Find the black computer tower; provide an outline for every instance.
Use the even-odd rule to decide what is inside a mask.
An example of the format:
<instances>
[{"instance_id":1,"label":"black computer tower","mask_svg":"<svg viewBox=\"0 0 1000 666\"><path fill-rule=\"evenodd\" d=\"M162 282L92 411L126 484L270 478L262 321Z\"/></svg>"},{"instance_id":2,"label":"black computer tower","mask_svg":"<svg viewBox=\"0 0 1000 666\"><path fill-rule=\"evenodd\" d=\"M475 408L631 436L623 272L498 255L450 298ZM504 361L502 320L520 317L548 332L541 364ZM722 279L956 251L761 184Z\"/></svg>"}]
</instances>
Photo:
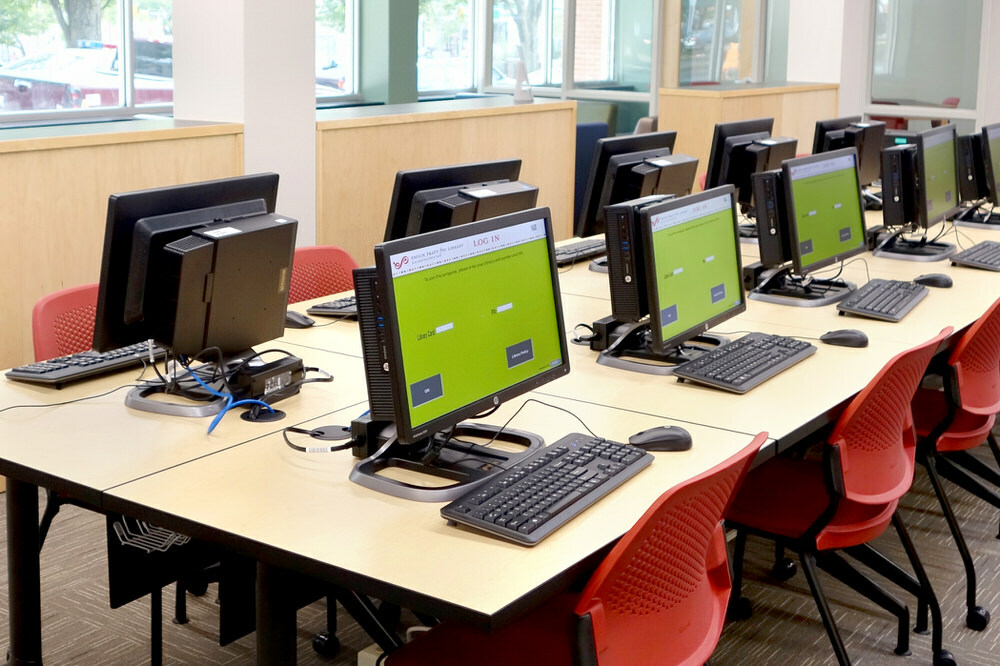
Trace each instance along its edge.
<instances>
[{"instance_id":1,"label":"black computer tower","mask_svg":"<svg viewBox=\"0 0 1000 666\"><path fill-rule=\"evenodd\" d=\"M756 209L756 220L760 260L763 267L778 267L791 259L790 241L787 224L786 201L784 194L782 170L771 170L753 174L751 180Z\"/></svg>"},{"instance_id":2,"label":"black computer tower","mask_svg":"<svg viewBox=\"0 0 1000 666\"><path fill-rule=\"evenodd\" d=\"M358 315L358 322L362 346L362 354L365 371L371 421L391 421L394 417L394 409L392 379L386 365L388 360L387 342L384 332L384 321L379 293L376 267L354 268L353 276Z\"/></svg>"},{"instance_id":3,"label":"black computer tower","mask_svg":"<svg viewBox=\"0 0 1000 666\"><path fill-rule=\"evenodd\" d=\"M910 143L886 148L882 152L882 176L883 224L887 227L900 227L913 220L916 192L916 146Z\"/></svg>"},{"instance_id":4,"label":"black computer tower","mask_svg":"<svg viewBox=\"0 0 1000 666\"><path fill-rule=\"evenodd\" d=\"M976 201L989 195L988 187L982 148L982 136L979 132L974 134L958 136L957 141L957 153L960 195L962 201Z\"/></svg>"},{"instance_id":5,"label":"black computer tower","mask_svg":"<svg viewBox=\"0 0 1000 666\"><path fill-rule=\"evenodd\" d=\"M639 320L648 313L648 302L646 286L645 263L640 230L638 211L645 206L671 197L667 195L655 195L611 205L605 208L606 228L605 234L608 262L608 272L613 318L621 322L631 322Z\"/></svg>"}]
</instances>

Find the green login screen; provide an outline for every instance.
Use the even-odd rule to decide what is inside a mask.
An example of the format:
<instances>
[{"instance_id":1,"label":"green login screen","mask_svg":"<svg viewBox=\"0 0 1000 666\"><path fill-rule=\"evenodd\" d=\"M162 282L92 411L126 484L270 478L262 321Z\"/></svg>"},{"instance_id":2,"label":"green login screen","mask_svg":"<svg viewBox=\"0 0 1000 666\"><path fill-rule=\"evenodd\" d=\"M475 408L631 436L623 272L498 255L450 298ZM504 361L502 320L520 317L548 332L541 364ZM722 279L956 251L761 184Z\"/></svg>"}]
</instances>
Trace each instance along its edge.
<instances>
[{"instance_id":1,"label":"green login screen","mask_svg":"<svg viewBox=\"0 0 1000 666\"><path fill-rule=\"evenodd\" d=\"M843 154L825 159L789 167L792 196L792 224L796 226L797 245L800 267L804 270L855 250L864 244L864 221L855 154Z\"/></svg>"}]
</instances>

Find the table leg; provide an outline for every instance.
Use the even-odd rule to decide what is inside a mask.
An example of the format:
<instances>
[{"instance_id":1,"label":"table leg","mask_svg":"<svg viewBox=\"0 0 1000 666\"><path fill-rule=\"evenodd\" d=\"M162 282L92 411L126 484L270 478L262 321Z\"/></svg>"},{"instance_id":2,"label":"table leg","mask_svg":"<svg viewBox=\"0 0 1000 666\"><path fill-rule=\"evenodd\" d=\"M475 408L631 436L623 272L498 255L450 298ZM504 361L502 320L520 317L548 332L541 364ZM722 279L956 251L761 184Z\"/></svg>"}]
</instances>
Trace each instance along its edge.
<instances>
[{"instance_id":1,"label":"table leg","mask_svg":"<svg viewBox=\"0 0 1000 666\"><path fill-rule=\"evenodd\" d=\"M8 477L6 491L7 542L9 637L8 665L33 665L42 663L40 583L38 507L38 486Z\"/></svg>"},{"instance_id":2,"label":"table leg","mask_svg":"<svg viewBox=\"0 0 1000 666\"><path fill-rule=\"evenodd\" d=\"M256 636L257 664L263 665L296 663L297 638L296 633L296 607L290 573L280 568L257 562L256 597Z\"/></svg>"}]
</instances>

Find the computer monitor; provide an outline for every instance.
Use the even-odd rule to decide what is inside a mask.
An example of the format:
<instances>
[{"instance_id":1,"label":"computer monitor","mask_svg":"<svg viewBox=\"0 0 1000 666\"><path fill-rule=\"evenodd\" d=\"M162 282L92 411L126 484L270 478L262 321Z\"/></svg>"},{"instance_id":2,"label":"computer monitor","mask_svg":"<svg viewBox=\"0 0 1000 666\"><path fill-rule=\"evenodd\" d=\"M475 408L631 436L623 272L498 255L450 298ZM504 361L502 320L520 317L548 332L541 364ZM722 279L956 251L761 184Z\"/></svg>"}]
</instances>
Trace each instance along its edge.
<instances>
[{"instance_id":1,"label":"computer monitor","mask_svg":"<svg viewBox=\"0 0 1000 666\"><path fill-rule=\"evenodd\" d=\"M867 250L857 153L853 147L784 161L780 173L766 172L754 178L758 199L762 267L770 270L750 294L750 298L790 305L813 306L835 302L847 295L854 285L838 280L815 279L812 273Z\"/></svg>"},{"instance_id":2,"label":"computer monitor","mask_svg":"<svg viewBox=\"0 0 1000 666\"><path fill-rule=\"evenodd\" d=\"M110 195L94 335L94 348L104 351L150 339L168 348L180 361L205 354L216 364L215 376L225 375L228 360L250 352L251 346L282 336L297 226L296 220L273 214L278 180L277 174L263 174ZM145 399L152 392L173 392L179 385L175 380L141 387L125 398L128 406L160 412L200 416L217 412L223 407L215 400L211 406L194 406L188 411L181 405Z\"/></svg>"},{"instance_id":3,"label":"computer monitor","mask_svg":"<svg viewBox=\"0 0 1000 666\"><path fill-rule=\"evenodd\" d=\"M665 131L599 139L596 143L581 210L574 225L574 236L584 237L605 233L604 206L616 203L639 196L638 188L633 188L634 194L629 194L628 182L633 178L631 170L645 160L670 155L676 140L676 131ZM624 157L616 162L615 169L610 168L612 157L643 153L629 163ZM619 177L619 170L624 179Z\"/></svg>"},{"instance_id":4,"label":"computer monitor","mask_svg":"<svg viewBox=\"0 0 1000 666\"><path fill-rule=\"evenodd\" d=\"M389 241L534 207L537 200L537 188L518 181L521 159L492 161L397 171L383 240Z\"/></svg>"},{"instance_id":5,"label":"computer monitor","mask_svg":"<svg viewBox=\"0 0 1000 666\"><path fill-rule=\"evenodd\" d=\"M591 347L601 351L597 361L604 365L653 374L668 375L678 365L723 342L717 337L701 337L709 328L741 312L746 308L741 279L741 257L737 231L735 190L731 185L683 197L624 203L609 209L609 213L632 215L638 235L627 247L609 246L609 265L639 268L633 279L616 287L612 281L613 317L595 323L595 331L610 331L600 345ZM626 225L630 220L622 216L619 222Z\"/></svg>"},{"instance_id":6,"label":"computer monitor","mask_svg":"<svg viewBox=\"0 0 1000 666\"><path fill-rule=\"evenodd\" d=\"M844 147L836 143L843 141L844 131L853 124L862 122L862 115L816 121L815 127L812 154L816 154Z\"/></svg>"},{"instance_id":7,"label":"computer monitor","mask_svg":"<svg viewBox=\"0 0 1000 666\"><path fill-rule=\"evenodd\" d=\"M969 203L968 207L955 217L956 224L989 228L996 228L1000 223L1000 211L995 209L1000 203L1000 186L997 181L1000 176L1000 123L983 126L980 132L958 137L958 166L962 200Z\"/></svg>"},{"instance_id":8,"label":"computer monitor","mask_svg":"<svg viewBox=\"0 0 1000 666\"><path fill-rule=\"evenodd\" d=\"M727 142L729 145L729 152L732 153L737 144L747 144L758 138L765 138L769 137L773 128L773 118L760 118L756 119L717 123L714 128L711 149L707 168L705 189L711 189L725 184L723 164L725 157Z\"/></svg>"},{"instance_id":9,"label":"computer monitor","mask_svg":"<svg viewBox=\"0 0 1000 666\"><path fill-rule=\"evenodd\" d=\"M883 150L883 188L893 192L891 200L884 201L883 217L887 232L877 238L874 254L892 258L922 261L944 260L956 251L954 245L928 238L927 230L953 215L959 210L961 202L957 161L957 136L955 126L950 123L917 133L914 139L915 150L906 148L908 144ZM910 232L920 232L920 238L907 238L903 235Z\"/></svg>"},{"instance_id":10,"label":"computer monitor","mask_svg":"<svg viewBox=\"0 0 1000 666\"><path fill-rule=\"evenodd\" d=\"M696 176L699 160L690 156L681 154L674 154L646 160L632 168L632 178L639 181L638 198L659 194L670 195L677 197L684 196L691 194Z\"/></svg>"},{"instance_id":11,"label":"computer monitor","mask_svg":"<svg viewBox=\"0 0 1000 666\"><path fill-rule=\"evenodd\" d=\"M527 452L475 446L466 442L477 434L537 446L538 438L463 422L569 372L569 364L556 269L550 212L547 208L538 208L376 245L374 267L354 272L369 399L370 414L353 428L365 435L356 439L356 454L365 457L350 477L365 486L402 497L435 501L453 498ZM431 489L388 479L378 472L388 467L404 467L456 481L454 485ZM386 452L371 457L389 438L394 442Z\"/></svg>"}]
</instances>

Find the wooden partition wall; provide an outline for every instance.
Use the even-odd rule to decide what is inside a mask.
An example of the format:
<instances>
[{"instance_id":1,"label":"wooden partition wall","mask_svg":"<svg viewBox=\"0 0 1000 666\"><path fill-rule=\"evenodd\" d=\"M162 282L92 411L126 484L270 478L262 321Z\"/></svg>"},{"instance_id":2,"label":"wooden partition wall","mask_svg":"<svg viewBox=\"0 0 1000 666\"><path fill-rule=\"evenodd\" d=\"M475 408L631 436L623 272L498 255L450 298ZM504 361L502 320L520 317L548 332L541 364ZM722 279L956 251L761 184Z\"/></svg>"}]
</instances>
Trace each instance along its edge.
<instances>
[{"instance_id":1,"label":"wooden partition wall","mask_svg":"<svg viewBox=\"0 0 1000 666\"><path fill-rule=\"evenodd\" d=\"M675 88L661 88L659 92L659 129L664 130L678 130L675 152L699 158L698 172L706 172L715 123L764 117L774 117L772 136L788 136L798 139L797 153L810 153L816 120L838 117L838 85L827 83L758 83L754 84L724 84Z\"/></svg>"},{"instance_id":2,"label":"wooden partition wall","mask_svg":"<svg viewBox=\"0 0 1000 666\"><path fill-rule=\"evenodd\" d=\"M0 297L0 369L34 361L30 318L33 304L40 296L67 287L99 280L108 195L113 193L243 174L243 125L194 123L166 119L123 121L72 126L0 130L0 284L4 285Z\"/></svg>"},{"instance_id":3,"label":"wooden partition wall","mask_svg":"<svg viewBox=\"0 0 1000 666\"><path fill-rule=\"evenodd\" d=\"M516 157L522 160L520 179L539 188L538 205L550 207L557 239L571 236L575 154L576 103L571 101L537 101L533 104L515 105L507 96L380 107L366 107L320 112L317 127L317 243L343 246L361 266L373 263L372 247L382 241L396 172L400 170Z\"/></svg>"}]
</instances>

